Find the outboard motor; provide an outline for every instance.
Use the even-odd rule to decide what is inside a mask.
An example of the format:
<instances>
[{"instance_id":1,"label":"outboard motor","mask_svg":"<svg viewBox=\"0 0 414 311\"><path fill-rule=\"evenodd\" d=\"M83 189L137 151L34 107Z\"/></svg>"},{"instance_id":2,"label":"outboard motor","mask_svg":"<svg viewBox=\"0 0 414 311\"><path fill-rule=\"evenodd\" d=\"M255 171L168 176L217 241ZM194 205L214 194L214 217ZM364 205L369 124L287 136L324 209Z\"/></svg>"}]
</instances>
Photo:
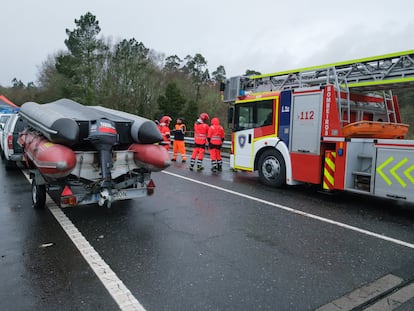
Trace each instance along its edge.
<instances>
[{"instance_id":1,"label":"outboard motor","mask_svg":"<svg viewBox=\"0 0 414 311\"><path fill-rule=\"evenodd\" d=\"M100 205L103 205L107 200L110 203L112 184L111 170L113 165L112 160L112 147L118 143L118 135L115 127L115 123L109 120L105 119L97 119L89 122L89 135L87 139L92 143L95 148L99 153L100 162L102 178L101 189L101 196Z\"/></svg>"}]
</instances>

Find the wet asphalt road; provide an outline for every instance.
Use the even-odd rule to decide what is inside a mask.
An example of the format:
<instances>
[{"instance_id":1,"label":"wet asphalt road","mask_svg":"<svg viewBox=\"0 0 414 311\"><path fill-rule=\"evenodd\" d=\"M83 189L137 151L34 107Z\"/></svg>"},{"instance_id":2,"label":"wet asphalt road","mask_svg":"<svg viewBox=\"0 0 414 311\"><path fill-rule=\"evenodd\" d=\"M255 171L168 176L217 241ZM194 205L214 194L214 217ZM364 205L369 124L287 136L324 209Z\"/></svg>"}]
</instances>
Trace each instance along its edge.
<instances>
[{"instance_id":1,"label":"wet asphalt road","mask_svg":"<svg viewBox=\"0 0 414 311\"><path fill-rule=\"evenodd\" d=\"M414 249L313 218L237 195L244 194L281 205L413 244L414 240L414 206L346 194L331 196L319 193L312 187L289 187L282 189L272 189L259 185L255 174L229 171L228 164L221 174L212 174L205 160L206 171L190 172L185 164L175 163L164 172L152 173L156 188L155 195L146 198L114 203L111 209L89 206L67 209L63 211L146 310L312 310L388 274L392 274L407 280L414 279ZM48 210L36 211L31 208L30 184L19 170L7 172L0 166L0 290L0 310L118 310L117 305Z\"/></svg>"}]
</instances>

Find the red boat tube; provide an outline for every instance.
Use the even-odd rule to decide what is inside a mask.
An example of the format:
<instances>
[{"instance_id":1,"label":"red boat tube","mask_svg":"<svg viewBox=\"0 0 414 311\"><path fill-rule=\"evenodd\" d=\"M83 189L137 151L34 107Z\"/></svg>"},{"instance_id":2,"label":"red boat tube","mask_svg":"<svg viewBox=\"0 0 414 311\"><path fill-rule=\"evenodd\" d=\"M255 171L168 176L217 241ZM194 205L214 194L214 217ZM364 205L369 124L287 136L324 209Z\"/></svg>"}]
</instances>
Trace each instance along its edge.
<instances>
[{"instance_id":1,"label":"red boat tube","mask_svg":"<svg viewBox=\"0 0 414 311\"><path fill-rule=\"evenodd\" d=\"M143 166L152 171L160 171L166 168L170 165L170 161L168 152L163 146L155 144L133 144L127 149L134 152L134 159L135 163L139 166Z\"/></svg>"},{"instance_id":2,"label":"red boat tube","mask_svg":"<svg viewBox=\"0 0 414 311\"><path fill-rule=\"evenodd\" d=\"M73 150L65 146L52 143L37 133L26 130L19 134L18 142L24 149L25 156L36 166L43 175L52 178L61 178L70 174L76 165L76 156Z\"/></svg>"}]
</instances>

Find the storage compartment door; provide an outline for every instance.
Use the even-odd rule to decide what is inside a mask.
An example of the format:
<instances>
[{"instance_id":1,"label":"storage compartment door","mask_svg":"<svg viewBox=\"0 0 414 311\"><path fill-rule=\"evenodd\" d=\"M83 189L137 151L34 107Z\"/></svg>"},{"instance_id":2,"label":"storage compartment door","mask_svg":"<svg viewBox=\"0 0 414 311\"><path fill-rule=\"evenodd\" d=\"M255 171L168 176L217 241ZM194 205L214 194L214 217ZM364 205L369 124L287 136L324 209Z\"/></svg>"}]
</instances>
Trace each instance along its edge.
<instances>
[{"instance_id":1,"label":"storage compartment door","mask_svg":"<svg viewBox=\"0 0 414 311\"><path fill-rule=\"evenodd\" d=\"M395 148L385 148L379 147L377 150L377 156L375 174L375 183L374 194L377 196L388 198L402 199L410 202L414 202L414 150L411 148L405 148L401 149Z\"/></svg>"},{"instance_id":2,"label":"storage compartment door","mask_svg":"<svg viewBox=\"0 0 414 311\"><path fill-rule=\"evenodd\" d=\"M292 117L291 140L291 152L296 152L309 154L320 155L321 120L322 103L321 102L322 96L321 92L309 94L297 95L293 95L293 110L291 115Z\"/></svg>"}]
</instances>

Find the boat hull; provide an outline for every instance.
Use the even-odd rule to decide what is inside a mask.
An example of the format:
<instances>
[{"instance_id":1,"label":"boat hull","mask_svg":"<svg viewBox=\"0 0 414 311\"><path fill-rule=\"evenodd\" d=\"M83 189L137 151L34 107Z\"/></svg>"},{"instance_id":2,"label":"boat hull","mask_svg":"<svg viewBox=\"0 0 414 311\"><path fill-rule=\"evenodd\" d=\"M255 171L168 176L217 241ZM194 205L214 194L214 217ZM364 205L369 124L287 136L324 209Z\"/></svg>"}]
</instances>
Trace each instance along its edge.
<instances>
[{"instance_id":1,"label":"boat hull","mask_svg":"<svg viewBox=\"0 0 414 311\"><path fill-rule=\"evenodd\" d=\"M133 144L127 149L134 152L134 161L138 167L144 167L152 171L160 171L166 168L171 164L168 152L163 146L155 144Z\"/></svg>"},{"instance_id":2,"label":"boat hull","mask_svg":"<svg viewBox=\"0 0 414 311\"><path fill-rule=\"evenodd\" d=\"M76 165L76 157L73 150L63 145L53 143L38 134L26 130L19 134L18 142L24 149L24 153L25 155L43 175L55 179L62 178L68 176L72 171Z\"/></svg>"}]
</instances>

